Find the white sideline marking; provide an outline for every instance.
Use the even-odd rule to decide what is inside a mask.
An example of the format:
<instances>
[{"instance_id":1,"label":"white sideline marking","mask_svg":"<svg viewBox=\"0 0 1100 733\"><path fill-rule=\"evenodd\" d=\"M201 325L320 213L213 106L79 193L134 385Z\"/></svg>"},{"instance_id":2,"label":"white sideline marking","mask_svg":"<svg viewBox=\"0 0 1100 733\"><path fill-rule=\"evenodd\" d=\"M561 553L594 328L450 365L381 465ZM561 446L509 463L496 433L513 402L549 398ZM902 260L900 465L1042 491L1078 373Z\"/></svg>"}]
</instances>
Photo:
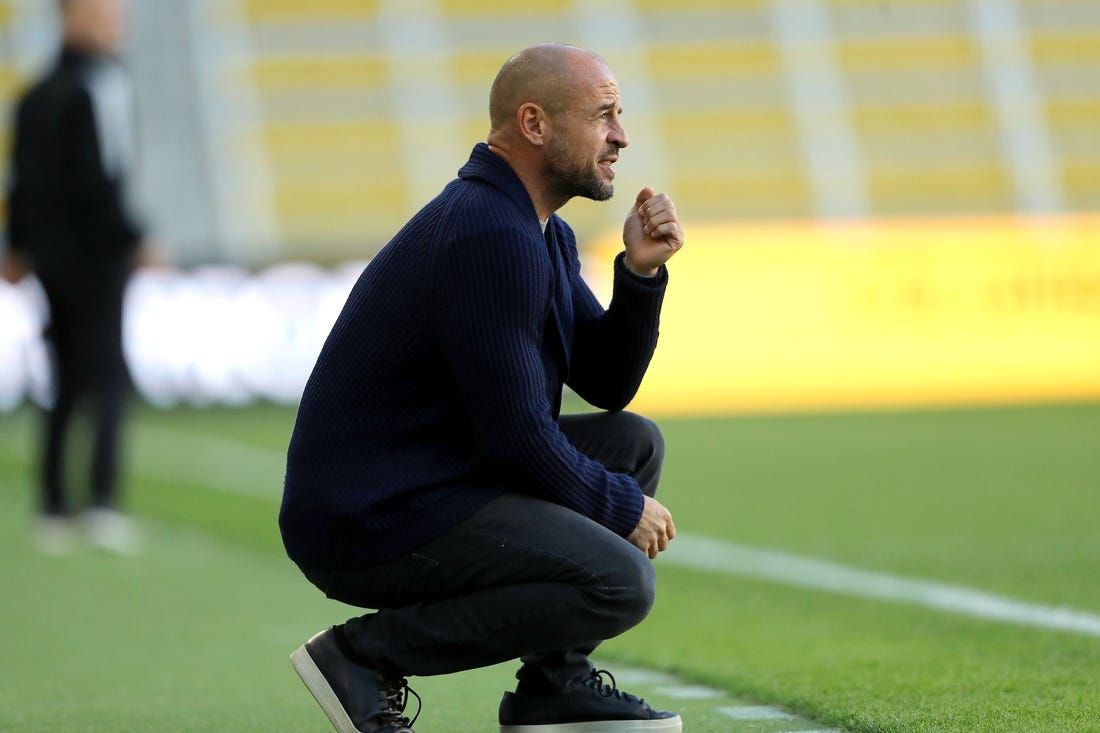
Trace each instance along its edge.
<instances>
[{"instance_id":1,"label":"white sideline marking","mask_svg":"<svg viewBox=\"0 0 1100 733\"><path fill-rule=\"evenodd\" d=\"M669 551L662 556L663 562L688 568L733 576L748 576L803 587L849 595L917 605L979 618L1019 624L1100 637L1100 615L1068 608L1034 604L965 587L863 570L827 561L706 538L679 534Z\"/></svg>"},{"instance_id":2,"label":"white sideline marking","mask_svg":"<svg viewBox=\"0 0 1100 733\"><path fill-rule=\"evenodd\" d=\"M713 709L720 714L735 720L785 720L796 721L788 725L811 724L815 722L772 706L754 705L721 705L720 702L733 702L734 698L727 692L701 685L692 685L686 684L674 675L642 668L614 665L616 682L627 682L649 687L647 691L672 698L686 699L705 699L722 698ZM785 731L782 733L845 733L840 729L808 729L797 731ZM598 668L602 665L595 659ZM653 686L654 682L664 686Z\"/></svg>"},{"instance_id":3,"label":"white sideline marking","mask_svg":"<svg viewBox=\"0 0 1100 733\"><path fill-rule=\"evenodd\" d=\"M668 686L656 687L655 691L659 694L675 699L687 700L690 699L707 699L724 696L726 693L709 687L694 685L676 685L674 686Z\"/></svg>"},{"instance_id":4,"label":"white sideline marking","mask_svg":"<svg viewBox=\"0 0 1100 733\"><path fill-rule=\"evenodd\" d=\"M618 667L614 673L616 682L626 685L673 685L678 682L677 678L668 674L652 670L628 667Z\"/></svg>"},{"instance_id":5,"label":"white sideline marking","mask_svg":"<svg viewBox=\"0 0 1100 733\"><path fill-rule=\"evenodd\" d=\"M770 706L737 706L735 707L723 707L717 708L718 712L736 720L794 719L796 716Z\"/></svg>"}]
</instances>

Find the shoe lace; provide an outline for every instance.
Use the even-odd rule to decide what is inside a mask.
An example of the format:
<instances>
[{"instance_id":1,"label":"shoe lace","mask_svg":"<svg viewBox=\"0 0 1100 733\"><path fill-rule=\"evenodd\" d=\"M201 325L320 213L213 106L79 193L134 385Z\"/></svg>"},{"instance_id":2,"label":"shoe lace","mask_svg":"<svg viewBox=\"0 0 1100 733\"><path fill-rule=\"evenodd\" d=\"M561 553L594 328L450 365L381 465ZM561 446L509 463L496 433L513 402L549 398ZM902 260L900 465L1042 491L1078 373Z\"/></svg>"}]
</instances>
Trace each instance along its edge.
<instances>
[{"instance_id":1,"label":"shoe lace","mask_svg":"<svg viewBox=\"0 0 1100 733\"><path fill-rule=\"evenodd\" d=\"M591 672L588 678L585 679L584 684L594 688L601 697L612 697L630 702L636 702L640 704L644 704L644 700L634 695L618 689L614 676L608 670L598 669ZM605 683L604 675L610 680L610 684Z\"/></svg>"},{"instance_id":2,"label":"shoe lace","mask_svg":"<svg viewBox=\"0 0 1100 733\"><path fill-rule=\"evenodd\" d=\"M409 687L406 678L398 678L389 681L380 690L380 696L383 703L383 710L378 716L378 722L390 725L411 727L418 717L422 707L422 701L419 695ZM410 695L417 700L417 710L411 721L404 714L407 707Z\"/></svg>"}]
</instances>

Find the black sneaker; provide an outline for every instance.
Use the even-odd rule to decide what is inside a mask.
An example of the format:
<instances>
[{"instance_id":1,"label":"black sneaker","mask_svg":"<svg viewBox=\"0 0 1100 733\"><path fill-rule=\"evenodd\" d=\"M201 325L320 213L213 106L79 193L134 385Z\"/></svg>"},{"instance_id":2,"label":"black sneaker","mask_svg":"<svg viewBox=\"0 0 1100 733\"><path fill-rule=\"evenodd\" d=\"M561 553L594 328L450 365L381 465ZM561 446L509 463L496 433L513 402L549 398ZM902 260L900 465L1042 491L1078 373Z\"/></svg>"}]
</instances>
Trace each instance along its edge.
<instances>
[{"instance_id":1,"label":"black sneaker","mask_svg":"<svg viewBox=\"0 0 1100 733\"><path fill-rule=\"evenodd\" d=\"M290 657L293 667L339 733L414 733L409 719L403 715L410 694L419 699L403 679L388 678L379 671L353 658L341 633L331 628L318 633L292 653Z\"/></svg>"},{"instance_id":2,"label":"black sneaker","mask_svg":"<svg viewBox=\"0 0 1100 733\"><path fill-rule=\"evenodd\" d=\"M595 670L587 677L578 679L559 693L544 695L534 695L506 692L499 705L500 733L682 733L682 720L675 712L655 710L638 697L617 689L613 676L604 670ZM612 681L610 685L604 683L604 674Z\"/></svg>"}]
</instances>

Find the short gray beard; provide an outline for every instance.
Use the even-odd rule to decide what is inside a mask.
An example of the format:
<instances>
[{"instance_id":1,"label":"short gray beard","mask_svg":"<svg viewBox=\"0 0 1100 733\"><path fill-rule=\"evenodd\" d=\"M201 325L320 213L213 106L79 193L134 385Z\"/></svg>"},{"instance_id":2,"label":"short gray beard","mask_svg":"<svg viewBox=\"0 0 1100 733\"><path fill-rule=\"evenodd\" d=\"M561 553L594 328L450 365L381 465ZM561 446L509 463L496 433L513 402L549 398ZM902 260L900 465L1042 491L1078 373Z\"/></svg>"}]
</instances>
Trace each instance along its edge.
<instances>
[{"instance_id":1,"label":"short gray beard","mask_svg":"<svg viewBox=\"0 0 1100 733\"><path fill-rule=\"evenodd\" d=\"M601 179L595 166L587 167L582 165L571 167L564 166L562 161L569 159L569 147L563 142L558 142L559 138L553 138L548 151L547 161L553 178L555 190L567 200L575 196L580 196L597 201L607 201L613 196L614 188L612 182Z\"/></svg>"}]
</instances>

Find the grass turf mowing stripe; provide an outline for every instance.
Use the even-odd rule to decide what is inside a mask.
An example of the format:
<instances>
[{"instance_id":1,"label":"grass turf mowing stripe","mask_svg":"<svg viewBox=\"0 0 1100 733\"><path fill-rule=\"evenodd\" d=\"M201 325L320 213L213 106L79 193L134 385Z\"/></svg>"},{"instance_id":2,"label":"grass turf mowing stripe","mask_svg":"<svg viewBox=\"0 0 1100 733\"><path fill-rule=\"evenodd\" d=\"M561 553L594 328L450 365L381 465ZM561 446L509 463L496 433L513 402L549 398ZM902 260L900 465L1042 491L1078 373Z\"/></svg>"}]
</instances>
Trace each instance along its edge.
<instances>
[{"instance_id":1,"label":"grass turf mowing stripe","mask_svg":"<svg viewBox=\"0 0 1100 733\"><path fill-rule=\"evenodd\" d=\"M277 500L281 495L286 462L286 447L278 449L257 447L223 437L202 434L158 424L145 426L135 435L131 450L134 456L133 471L135 478L163 482L185 477L189 483L243 496Z\"/></svg>"},{"instance_id":2,"label":"grass turf mowing stripe","mask_svg":"<svg viewBox=\"0 0 1100 733\"><path fill-rule=\"evenodd\" d=\"M1100 637L1100 616L1072 609L1028 603L966 587L863 570L831 562L701 537L679 535L668 553L662 557L664 562L702 571L732 575L744 575L814 589L901 603L907 603L984 619L1014 623Z\"/></svg>"}]
</instances>

